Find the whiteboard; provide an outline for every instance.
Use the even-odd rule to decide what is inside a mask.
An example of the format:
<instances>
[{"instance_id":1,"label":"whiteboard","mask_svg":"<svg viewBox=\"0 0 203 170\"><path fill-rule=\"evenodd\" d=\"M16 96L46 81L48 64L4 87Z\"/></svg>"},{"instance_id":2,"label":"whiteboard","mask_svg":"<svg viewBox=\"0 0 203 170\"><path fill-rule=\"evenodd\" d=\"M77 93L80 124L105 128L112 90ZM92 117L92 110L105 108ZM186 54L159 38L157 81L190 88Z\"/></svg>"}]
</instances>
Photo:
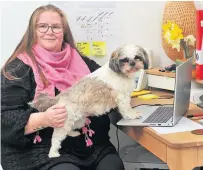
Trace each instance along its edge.
<instances>
[{"instance_id":1,"label":"whiteboard","mask_svg":"<svg viewBox=\"0 0 203 170\"><path fill-rule=\"evenodd\" d=\"M100 41L105 42L106 48L106 54L103 56L96 56L90 55L91 58L101 65L105 64L107 60L110 56L113 51L121 44L119 40L121 35L122 29L121 25L117 16L117 2L112 1L108 2L103 1L103 2L79 1L74 2L72 1L50 1L49 3L54 5L58 7L64 11L67 17L69 25L73 34L73 36L76 42L90 42L91 45L95 41Z\"/></svg>"}]
</instances>

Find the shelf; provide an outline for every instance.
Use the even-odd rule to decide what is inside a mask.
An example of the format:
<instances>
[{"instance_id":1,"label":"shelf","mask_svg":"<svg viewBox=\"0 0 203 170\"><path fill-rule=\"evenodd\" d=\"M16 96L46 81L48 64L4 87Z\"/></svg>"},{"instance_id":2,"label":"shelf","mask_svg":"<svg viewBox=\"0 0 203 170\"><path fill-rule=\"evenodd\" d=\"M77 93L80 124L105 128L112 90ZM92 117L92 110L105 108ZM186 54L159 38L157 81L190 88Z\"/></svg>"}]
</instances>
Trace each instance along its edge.
<instances>
[{"instance_id":1,"label":"shelf","mask_svg":"<svg viewBox=\"0 0 203 170\"><path fill-rule=\"evenodd\" d=\"M175 73L171 72L160 72L159 69L161 68L151 68L153 69L148 69L146 72L147 74L161 76L175 78Z\"/></svg>"},{"instance_id":2,"label":"shelf","mask_svg":"<svg viewBox=\"0 0 203 170\"><path fill-rule=\"evenodd\" d=\"M147 74L161 76L173 78L175 78L175 73L171 72L160 72L159 69L161 68L151 68L153 69L148 69L146 72ZM195 80L197 83L203 84L203 80ZM193 81L195 78L195 75L193 75L192 77Z\"/></svg>"}]
</instances>

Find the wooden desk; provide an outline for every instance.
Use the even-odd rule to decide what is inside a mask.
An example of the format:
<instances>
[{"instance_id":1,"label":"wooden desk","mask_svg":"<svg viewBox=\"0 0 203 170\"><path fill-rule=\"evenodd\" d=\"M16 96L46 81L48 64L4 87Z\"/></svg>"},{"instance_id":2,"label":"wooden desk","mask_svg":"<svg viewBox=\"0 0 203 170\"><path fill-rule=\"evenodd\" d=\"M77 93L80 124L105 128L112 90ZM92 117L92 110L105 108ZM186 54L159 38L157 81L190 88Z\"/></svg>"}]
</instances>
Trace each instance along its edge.
<instances>
[{"instance_id":1,"label":"wooden desk","mask_svg":"<svg viewBox=\"0 0 203 170\"><path fill-rule=\"evenodd\" d=\"M152 128L147 127L141 128L143 127L125 127L121 126L122 130L129 136L151 152L167 164L170 170L192 170L193 168L203 166L203 135L195 135L190 132L182 132L170 134L159 134L155 132ZM145 100L141 100L137 98L132 98L132 107L141 104L157 104L155 103L168 104L173 103L173 99L155 99L147 101ZM194 113L202 112L202 109L190 103L190 107L188 111L190 114ZM153 93L158 95L165 94L169 94L169 92L152 91Z\"/></svg>"}]
</instances>

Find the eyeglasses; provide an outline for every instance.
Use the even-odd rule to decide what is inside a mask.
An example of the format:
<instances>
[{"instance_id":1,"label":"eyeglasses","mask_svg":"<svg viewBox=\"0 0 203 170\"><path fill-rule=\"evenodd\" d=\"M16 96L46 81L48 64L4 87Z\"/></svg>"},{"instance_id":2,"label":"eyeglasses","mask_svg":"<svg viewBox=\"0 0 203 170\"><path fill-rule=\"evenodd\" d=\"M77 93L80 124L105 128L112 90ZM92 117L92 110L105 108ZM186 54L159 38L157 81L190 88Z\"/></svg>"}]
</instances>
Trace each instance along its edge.
<instances>
[{"instance_id":1,"label":"eyeglasses","mask_svg":"<svg viewBox=\"0 0 203 170\"><path fill-rule=\"evenodd\" d=\"M38 31L42 33L46 33L49 29L50 27L52 31L52 32L58 34L62 32L63 28L64 27L60 24L55 24L51 25L44 23L38 23L40 24L36 24L36 27Z\"/></svg>"}]
</instances>

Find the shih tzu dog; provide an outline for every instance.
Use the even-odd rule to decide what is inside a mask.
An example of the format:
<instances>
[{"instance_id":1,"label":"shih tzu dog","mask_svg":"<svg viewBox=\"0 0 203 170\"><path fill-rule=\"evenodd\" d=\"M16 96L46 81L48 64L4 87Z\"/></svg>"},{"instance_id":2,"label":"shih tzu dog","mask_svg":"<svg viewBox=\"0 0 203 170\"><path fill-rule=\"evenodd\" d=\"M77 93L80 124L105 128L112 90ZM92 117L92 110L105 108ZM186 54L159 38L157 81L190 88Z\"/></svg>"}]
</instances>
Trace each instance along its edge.
<instances>
[{"instance_id":1,"label":"shih tzu dog","mask_svg":"<svg viewBox=\"0 0 203 170\"><path fill-rule=\"evenodd\" d=\"M40 94L35 102L28 103L33 107L37 109L41 112L46 110L53 105L57 104L61 105L65 105L68 115L63 128L55 128L53 133L52 140L52 145L49 153L49 157L60 157L59 150L61 146L61 142L65 139L67 135L72 137L80 135L80 132L75 129L81 129L85 124L86 118L90 116L99 116L109 112L112 109L117 107L119 111L123 118L130 119L136 119L142 117L136 111L132 109L130 103L131 99L130 95L134 88L134 81L135 73L141 69L147 69L149 61L148 60L148 56L146 52L142 47L134 45L123 45L117 49L112 54L107 64L99 68L99 69L83 78L72 86L72 87L61 93L54 98L52 98L45 94Z\"/></svg>"}]
</instances>

